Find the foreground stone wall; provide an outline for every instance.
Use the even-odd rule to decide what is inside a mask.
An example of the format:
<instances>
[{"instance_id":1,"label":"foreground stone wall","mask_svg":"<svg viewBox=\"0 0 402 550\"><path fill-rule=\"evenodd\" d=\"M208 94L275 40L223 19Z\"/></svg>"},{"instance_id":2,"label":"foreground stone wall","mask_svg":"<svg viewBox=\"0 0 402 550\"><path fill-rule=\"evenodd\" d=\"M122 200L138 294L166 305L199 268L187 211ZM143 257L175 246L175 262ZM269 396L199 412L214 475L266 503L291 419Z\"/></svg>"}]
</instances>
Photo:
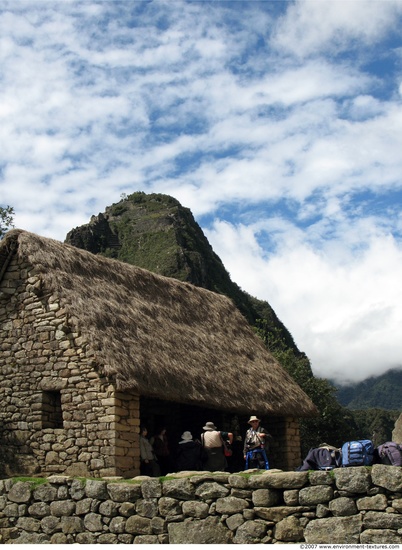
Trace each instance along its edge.
<instances>
[{"instance_id":1,"label":"foreground stone wall","mask_svg":"<svg viewBox=\"0 0 402 550\"><path fill-rule=\"evenodd\" d=\"M143 543L153 544L208 543L222 544L285 543L402 544L402 468L375 464L371 469L365 467L338 469L331 472L295 472L269 471L252 475L220 473L198 473L163 481L153 478L138 478L131 481L114 479L85 481L64 476L52 476L43 484L34 486L29 481L0 480L0 534L3 543L83 543L87 544L100 543L120 544Z\"/></svg>"}]
</instances>

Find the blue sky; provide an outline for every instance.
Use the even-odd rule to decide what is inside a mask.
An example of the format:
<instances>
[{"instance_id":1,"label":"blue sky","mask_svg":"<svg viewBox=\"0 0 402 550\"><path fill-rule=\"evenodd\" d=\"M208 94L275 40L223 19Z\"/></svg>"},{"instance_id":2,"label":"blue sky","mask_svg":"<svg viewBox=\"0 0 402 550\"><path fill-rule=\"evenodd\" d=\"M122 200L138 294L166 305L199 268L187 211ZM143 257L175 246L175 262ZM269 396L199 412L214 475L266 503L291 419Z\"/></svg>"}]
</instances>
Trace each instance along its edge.
<instances>
[{"instance_id":1,"label":"blue sky","mask_svg":"<svg viewBox=\"0 0 402 550\"><path fill-rule=\"evenodd\" d=\"M170 0L138 1L0 0L0 206L13 205L17 227L63 241L68 231L134 191L167 193L190 209L235 282L252 295L268 301L310 359L315 374L340 381L359 380L402 365L402 220L401 213L402 181L402 2L398 0L217 1L187 2Z\"/></svg>"}]
</instances>

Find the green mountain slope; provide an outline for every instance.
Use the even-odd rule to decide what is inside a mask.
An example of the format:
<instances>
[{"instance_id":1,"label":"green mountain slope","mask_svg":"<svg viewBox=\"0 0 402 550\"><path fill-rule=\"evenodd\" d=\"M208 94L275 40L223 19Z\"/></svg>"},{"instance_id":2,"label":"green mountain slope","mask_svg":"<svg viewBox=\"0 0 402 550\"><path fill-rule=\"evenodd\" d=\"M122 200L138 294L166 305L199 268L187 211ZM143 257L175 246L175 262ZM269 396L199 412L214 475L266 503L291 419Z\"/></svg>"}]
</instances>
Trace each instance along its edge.
<instances>
[{"instance_id":1,"label":"green mountain slope","mask_svg":"<svg viewBox=\"0 0 402 550\"><path fill-rule=\"evenodd\" d=\"M392 369L381 375L376 377L371 377L359 383L351 385L338 387L337 397L339 402L344 406L350 409L361 409L378 408L388 410L402 410L402 369Z\"/></svg>"}]
</instances>

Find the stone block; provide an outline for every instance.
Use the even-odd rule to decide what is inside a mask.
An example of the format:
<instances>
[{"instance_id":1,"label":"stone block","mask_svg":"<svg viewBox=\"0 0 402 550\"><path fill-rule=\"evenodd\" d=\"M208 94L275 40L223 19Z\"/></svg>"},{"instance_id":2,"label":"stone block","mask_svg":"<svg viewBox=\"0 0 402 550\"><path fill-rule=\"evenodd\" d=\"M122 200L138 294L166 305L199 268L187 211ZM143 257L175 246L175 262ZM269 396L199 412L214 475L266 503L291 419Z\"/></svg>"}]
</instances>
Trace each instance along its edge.
<instances>
[{"instance_id":1,"label":"stone block","mask_svg":"<svg viewBox=\"0 0 402 550\"><path fill-rule=\"evenodd\" d=\"M78 462L74 462L65 469L65 473L68 475L79 477L83 477L85 478L90 476L90 473L87 466L85 464Z\"/></svg>"},{"instance_id":2,"label":"stone block","mask_svg":"<svg viewBox=\"0 0 402 550\"><path fill-rule=\"evenodd\" d=\"M249 503L245 499L241 499L236 497L229 496L222 498L218 498L216 502L216 512L220 514L227 514L232 515L238 513L243 512L244 509L249 507Z\"/></svg>"},{"instance_id":3,"label":"stone block","mask_svg":"<svg viewBox=\"0 0 402 550\"><path fill-rule=\"evenodd\" d=\"M295 506L299 505L299 500L298 495L299 497L299 491L297 490L287 490L283 491L283 496L284 504L288 506Z\"/></svg>"},{"instance_id":4,"label":"stone block","mask_svg":"<svg viewBox=\"0 0 402 550\"><path fill-rule=\"evenodd\" d=\"M397 420L396 420L392 434L392 441L396 442L397 443L402 444L402 413L401 413Z\"/></svg>"},{"instance_id":5,"label":"stone block","mask_svg":"<svg viewBox=\"0 0 402 550\"><path fill-rule=\"evenodd\" d=\"M45 534L50 535L51 535L57 532L60 532L62 528L61 526L61 522L60 518L52 516L45 516L41 521L41 528Z\"/></svg>"},{"instance_id":6,"label":"stone block","mask_svg":"<svg viewBox=\"0 0 402 550\"><path fill-rule=\"evenodd\" d=\"M113 415L120 418L121 419L127 416L128 416L129 412L126 408L116 406L116 404L112 405L114 406L109 407L105 410L106 415Z\"/></svg>"},{"instance_id":7,"label":"stone block","mask_svg":"<svg viewBox=\"0 0 402 550\"><path fill-rule=\"evenodd\" d=\"M47 502L51 502L57 499L57 488L53 486L52 486L48 483L45 484L41 485L34 490L33 493L33 498L40 501Z\"/></svg>"},{"instance_id":8,"label":"stone block","mask_svg":"<svg viewBox=\"0 0 402 550\"><path fill-rule=\"evenodd\" d=\"M209 517L205 519L189 519L183 522L177 523L172 523L168 524L169 544L230 544L233 540L233 533L221 523L217 517Z\"/></svg>"},{"instance_id":9,"label":"stone block","mask_svg":"<svg viewBox=\"0 0 402 550\"><path fill-rule=\"evenodd\" d=\"M308 472L280 472L267 470L267 472L261 475L251 476L249 479L249 487L254 489L263 488L292 489L296 489L304 487L308 481Z\"/></svg>"},{"instance_id":10,"label":"stone block","mask_svg":"<svg viewBox=\"0 0 402 550\"><path fill-rule=\"evenodd\" d=\"M105 466L105 461L103 458L100 458L96 459L92 459L90 462L90 469L92 472L98 470L103 469Z\"/></svg>"},{"instance_id":11,"label":"stone block","mask_svg":"<svg viewBox=\"0 0 402 550\"><path fill-rule=\"evenodd\" d=\"M230 492L230 495L236 497L246 499L252 499L252 494L253 494L251 490L242 489L232 488Z\"/></svg>"},{"instance_id":12,"label":"stone block","mask_svg":"<svg viewBox=\"0 0 402 550\"><path fill-rule=\"evenodd\" d=\"M37 533L40 529L40 525L41 525L39 520L31 517L19 517L17 521L16 526L19 530L24 531L26 531L30 533L36 532Z\"/></svg>"},{"instance_id":13,"label":"stone block","mask_svg":"<svg viewBox=\"0 0 402 550\"><path fill-rule=\"evenodd\" d=\"M61 519L61 528L63 533L66 534L74 534L82 532L84 529L84 524L82 519L78 517L64 517L62 518Z\"/></svg>"},{"instance_id":14,"label":"stone block","mask_svg":"<svg viewBox=\"0 0 402 550\"><path fill-rule=\"evenodd\" d=\"M125 527L126 521L125 517L117 516L112 518L109 525L109 529L111 533L117 534L121 534L125 532Z\"/></svg>"},{"instance_id":15,"label":"stone block","mask_svg":"<svg viewBox=\"0 0 402 550\"><path fill-rule=\"evenodd\" d=\"M118 502L134 502L140 498L141 498L141 484L136 485L127 483L109 483L107 486L107 490L110 497L113 501Z\"/></svg>"},{"instance_id":16,"label":"stone block","mask_svg":"<svg viewBox=\"0 0 402 550\"><path fill-rule=\"evenodd\" d=\"M96 514L96 513L91 512L84 516L84 526L87 531L94 532L102 532L103 528L102 517L100 514Z\"/></svg>"},{"instance_id":17,"label":"stone block","mask_svg":"<svg viewBox=\"0 0 402 550\"><path fill-rule=\"evenodd\" d=\"M302 506L311 506L330 501L333 497L333 489L331 486L323 485L319 485L315 486L302 488L299 492L299 504Z\"/></svg>"},{"instance_id":18,"label":"stone block","mask_svg":"<svg viewBox=\"0 0 402 550\"><path fill-rule=\"evenodd\" d=\"M141 491L144 498L157 498L162 496L162 485L159 479L148 479L143 481L141 485Z\"/></svg>"},{"instance_id":19,"label":"stone block","mask_svg":"<svg viewBox=\"0 0 402 550\"><path fill-rule=\"evenodd\" d=\"M370 487L371 483L371 478L369 470L365 466L359 467L337 468L333 470L336 486L339 490L351 493L366 493Z\"/></svg>"},{"instance_id":20,"label":"stone block","mask_svg":"<svg viewBox=\"0 0 402 550\"><path fill-rule=\"evenodd\" d=\"M167 533L167 522L162 518L158 516L154 516L156 517L151 518L151 525L152 533L155 534L162 534Z\"/></svg>"},{"instance_id":21,"label":"stone block","mask_svg":"<svg viewBox=\"0 0 402 550\"><path fill-rule=\"evenodd\" d=\"M169 497L161 497L158 502L155 498L156 509L162 517L176 516L182 513L182 506L181 502L177 499ZM155 513L147 517L152 517L152 515L157 515Z\"/></svg>"},{"instance_id":22,"label":"stone block","mask_svg":"<svg viewBox=\"0 0 402 550\"><path fill-rule=\"evenodd\" d=\"M285 518L276 524L274 531L274 538L282 542L294 542L294 543L302 541L304 537L304 531L299 519L294 516L290 516Z\"/></svg>"},{"instance_id":23,"label":"stone block","mask_svg":"<svg viewBox=\"0 0 402 550\"><path fill-rule=\"evenodd\" d=\"M357 500L357 506L358 510L377 510L382 511L386 509L388 504L386 496L382 494L380 494L370 497L364 497Z\"/></svg>"},{"instance_id":24,"label":"stone block","mask_svg":"<svg viewBox=\"0 0 402 550\"><path fill-rule=\"evenodd\" d=\"M402 491L402 468L397 466L391 466L379 464L375 464L372 468L371 474L373 483L378 486L383 487L391 492L395 492Z\"/></svg>"},{"instance_id":25,"label":"stone block","mask_svg":"<svg viewBox=\"0 0 402 550\"><path fill-rule=\"evenodd\" d=\"M227 496L230 492L230 490L218 483L214 482L206 482L200 484L195 491L195 495L199 497L204 500L208 500Z\"/></svg>"},{"instance_id":26,"label":"stone block","mask_svg":"<svg viewBox=\"0 0 402 550\"><path fill-rule=\"evenodd\" d=\"M393 508L399 512L402 513L402 498L398 498L400 499L394 499L392 502L392 508Z\"/></svg>"},{"instance_id":27,"label":"stone block","mask_svg":"<svg viewBox=\"0 0 402 550\"><path fill-rule=\"evenodd\" d=\"M267 525L257 520L247 521L240 525L237 530L233 540L234 544L258 544L265 535L267 531Z\"/></svg>"},{"instance_id":28,"label":"stone block","mask_svg":"<svg viewBox=\"0 0 402 550\"><path fill-rule=\"evenodd\" d=\"M101 500L106 500L110 497L107 488L107 483L104 481L91 480L87 480L85 487L85 493L87 497L93 498Z\"/></svg>"},{"instance_id":29,"label":"stone block","mask_svg":"<svg viewBox=\"0 0 402 550\"><path fill-rule=\"evenodd\" d=\"M360 544L375 545L402 545L402 534L398 534L396 531L388 529L366 529L361 533L360 538Z\"/></svg>"},{"instance_id":30,"label":"stone block","mask_svg":"<svg viewBox=\"0 0 402 550\"><path fill-rule=\"evenodd\" d=\"M362 521L359 515L352 517L338 517L318 519L310 521L304 530L304 536L307 544L358 544L360 540L360 533L362 526Z\"/></svg>"},{"instance_id":31,"label":"stone block","mask_svg":"<svg viewBox=\"0 0 402 550\"><path fill-rule=\"evenodd\" d=\"M304 512L309 509L300 506L296 507L292 506L279 506L270 508L262 507L255 507L254 512L258 517L271 522L278 522L290 515L296 514L300 514Z\"/></svg>"},{"instance_id":32,"label":"stone block","mask_svg":"<svg viewBox=\"0 0 402 550\"><path fill-rule=\"evenodd\" d=\"M16 482L11 488L8 494L8 500L15 503L26 503L30 501L32 494L31 485L27 482Z\"/></svg>"},{"instance_id":33,"label":"stone block","mask_svg":"<svg viewBox=\"0 0 402 550\"><path fill-rule=\"evenodd\" d=\"M329 508L334 516L352 516L357 514L357 507L355 502L353 499L346 497L340 497L333 500L329 503Z\"/></svg>"},{"instance_id":34,"label":"stone block","mask_svg":"<svg viewBox=\"0 0 402 550\"><path fill-rule=\"evenodd\" d=\"M77 501L76 506L76 514L79 515L83 515L87 514L92 511L92 505L94 501L94 499L90 498L84 498L81 500Z\"/></svg>"},{"instance_id":35,"label":"stone block","mask_svg":"<svg viewBox=\"0 0 402 550\"><path fill-rule=\"evenodd\" d=\"M38 518L40 519L50 515L50 507L47 503L43 502L35 502L29 506L28 510L28 514L34 518Z\"/></svg>"},{"instance_id":36,"label":"stone block","mask_svg":"<svg viewBox=\"0 0 402 550\"><path fill-rule=\"evenodd\" d=\"M135 504L131 502L123 502L120 506L119 513L124 517L129 517L133 515L135 515L136 511L135 508Z\"/></svg>"},{"instance_id":37,"label":"stone block","mask_svg":"<svg viewBox=\"0 0 402 550\"><path fill-rule=\"evenodd\" d=\"M330 471L312 471L310 472L309 473L309 480L311 485L333 485L335 484L335 480L332 472Z\"/></svg>"},{"instance_id":38,"label":"stone block","mask_svg":"<svg viewBox=\"0 0 402 550\"><path fill-rule=\"evenodd\" d=\"M51 515L58 517L66 516L70 516L74 514L76 505L74 501L68 500L63 500L59 501L54 501L50 503L50 509Z\"/></svg>"},{"instance_id":39,"label":"stone block","mask_svg":"<svg viewBox=\"0 0 402 550\"><path fill-rule=\"evenodd\" d=\"M98 510L101 515L111 518L117 516L118 512L118 504L116 503L112 500L106 500L99 505L99 510Z\"/></svg>"},{"instance_id":40,"label":"stone block","mask_svg":"<svg viewBox=\"0 0 402 550\"><path fill-rule=\"evenodd\" d=\"M130 516L126 521L126 532L132 534L152 534L152 530L151 519L145 517L134 515L136 516Z\"/></svg>"},{"instance_id":41,"label":"stone block","mask_svg":"<svg viewBox=\"0 0 402 550\"><path fill-rule=\"evenodd\" d=\"M280 503L281 497L281 492L277 490L267 489L258 489L253 491L252 495L252 499L254 506L261 507L271 507L276 505Z\"/></svg>"},{"instance_id":42,"label":"stone block","mask_svg":"<svg viewBox=\"0 0 402 550\"><path fill-rule=\"evenodd\" d=\"M402 529L402 514L371 511L369 511L364 515L363 524L365 529L393 529L395 530Z\"/></svg>"},{"instance_id":43,"label":"stone block","mask_svg":"<svg viewBox=\"0 0 402 550\"><path fill-rule=\"evenodd\" d=\"M207 503L198 501L185 501L182 505L182 511L184 515L196 518L205 519L208 515L209 510L209 506Z\"/></svg>"},{"instance_id":44,"label":"stone block","mask_svg":"<svg viewBox=\"0 0 402 550\"><path fill-rule=\"evenodd\" d=\"M243 515L238 513L230 516L226 519L226 524L228 528L232 531L236 531L245 521Z\"/></svg>"},{"instance_id":45,"label":"stone block","mask_svg":"<svg viewBox=\"0 0 402 550\"><path fill-rule=\"evenodd\" d=\"M145 544L147 545L160 544L158 537L159 536L153 535L139 535L134 538L134 544Z\"/></svg>"},{"instance_id":46,"label":"stone block","mask_svg":"<svg viewBox=\"0 0 402 550\"><path fill-rule=\"evenodd\" d=\"M228 482L231 487L242 489L248 489L249 485L247 477L234 474L235 475L230 475L228 479Z\"/></svg>"},{"instance_id":47,"label":"stone block","mask_svg":"<svg viewBox=\"0 0 402 550\"><path fill-rule=\"evenodd\" d=\"M188 479L175 479L163 482L163 495L184 500L193 500L195 495L195 489Z\"/></svg>"}]
</instances>

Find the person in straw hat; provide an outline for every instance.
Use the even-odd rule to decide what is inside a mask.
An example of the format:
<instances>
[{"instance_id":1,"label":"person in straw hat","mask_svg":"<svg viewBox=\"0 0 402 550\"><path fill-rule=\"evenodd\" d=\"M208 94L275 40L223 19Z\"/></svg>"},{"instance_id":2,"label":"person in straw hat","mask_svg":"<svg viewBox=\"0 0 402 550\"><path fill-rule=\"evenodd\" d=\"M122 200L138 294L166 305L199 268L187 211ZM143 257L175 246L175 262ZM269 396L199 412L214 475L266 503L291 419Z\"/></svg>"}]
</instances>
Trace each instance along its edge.
<instances>
[{"instance_id":1,"label":"person in straw hat","mask_svg":"<svg viewBox=\"0 0 402 550\"><path fill-rule=\"evenodd\" d=\"M272 439L272 436L267 431L267 430L260 425L261 420L256 415L251 415L248 421L250 427L247 431L245 436L243 453L245 461L248 450L249 451L260 448L264 448L267 453L269 448L269 443ZM256 457L252 466L259 468L265 468L265 461L262 455L256 453Z\"/></svg>"},{"instance_id":2,"label":"person in straw hat","mask_svg":"<svg viewBox=\"0 0 402 550\"><path fill-rule=\"evenodd\" d=\"M203 428L204 432L201 436L202 445L205 457L205 461L203 465L203 470L208 471L224 471L227 466L227 461L224 452L224 441L229 442L231 445L233 441L233 434L229 432L218 431L217 427L215 426L213 422L207 422Z\"/></svg>"}]
</instances>

